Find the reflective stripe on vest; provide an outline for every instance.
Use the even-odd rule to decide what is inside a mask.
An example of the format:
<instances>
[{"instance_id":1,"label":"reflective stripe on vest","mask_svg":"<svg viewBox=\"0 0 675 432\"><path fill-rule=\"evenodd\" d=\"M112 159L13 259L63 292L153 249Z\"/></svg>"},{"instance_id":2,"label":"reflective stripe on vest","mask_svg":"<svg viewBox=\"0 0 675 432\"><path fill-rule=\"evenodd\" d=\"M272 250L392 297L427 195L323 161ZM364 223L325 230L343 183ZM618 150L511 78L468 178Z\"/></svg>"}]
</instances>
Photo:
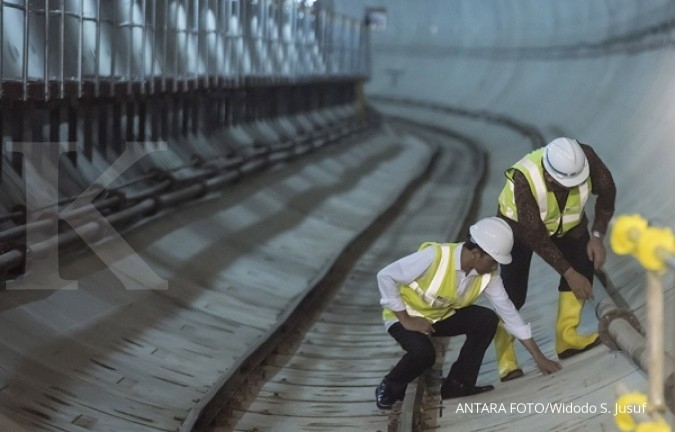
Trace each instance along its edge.
<instances>
[{"instance_id":1,"label":"reflective stripe on vest","mask_svg":"<svg viewBox=\"0 0 675 432\"><path fill-rule=\"evenodd\" d=\"M445 307L449 307L450 303L444 300L435 298L437 295L448 268L450 260L450 249L448 245L440 245L441 256L438 268L432 279L432 281L429 287L425 292L416 281L411 282L408 286L412 288L417 294L421 296L423 300L431 306L439 308ZM414 316L423 316L423 315L406 304L406 309L409 315Z\"/></svg>"},{"instance_id":2,"label":"reflective stripe on vest","mask_svg":"<svg viewBox=\"0 0 675 432\"><path fill-rule=\"evenodd\" d=\"M447 273L451 257L449 245L443 243L440 247L441 256L439 264L430 284L426 291L421 289L418 283L414 281L408 285L415 290L429 305L434 306L438 292ZM446 307L450 304L446 303L441 305Z\"/></svg>"},{"instance_id":3,"label":"reflective stripe on vest","mask_svg":"<svg viewBox=\"0 0 675 432\"><path fill-rule=\"evenodd\" d=\"M485 290L491 279L491 274L476 276L479 280L473 281L466 287L461 295L457 296L458 283L454 282L456 278L456 270L452 264L453 254L449 244L437 244L440 250L440 257L434 273L431 277L426 290L415 280L406 286L414 291L425 306L417 305L429 311L427 315L414 308L409 302L405 302L406 310L410 316L424 317L434 322L445 319L454 314L455 310L473 303L478 296ZM453 281L452 292L442 291L443 286L448 284L448 280ZM445 295L451 295L451 300L439 296L439 292ZM457 245L453 244L453 249L457 251Z\"/></svg>"},{"instance_id":4,"label":"reflective stripe on vest","mask_svg":"<svg viewBox=\"0 0 675 432\"><path fill-rule=\"evenodd\" d=\"M543 149L539 149L525 156L505 173L508 179L498 198L500 212L510 219L518 221L515 200L515 195L512 177L514 170L522 172L525 176L538 206L540 218L544 223L550 236L557 234L561 235L578 225L582 219L584 208L591 190L591 184L590 177L582 184L569 190L565 207L561 212L554 194L547 190L544 175L544 170L541 164Z\"/></svg>"},{"instance_id":5,"label":"reflective stripe on vest","mask_svg":"<svg viewBox=\"0 0 675 432\"><path fill-rule=\"evenodd\" d=\"M548 213L548 204L547 195L548 191L542 173L539 172L536 165L532 160L526 158L520 161L520 163L530 174L532 190L539 208L540 217L543 222L545 220Z\"/></svg>"}]
</instances>

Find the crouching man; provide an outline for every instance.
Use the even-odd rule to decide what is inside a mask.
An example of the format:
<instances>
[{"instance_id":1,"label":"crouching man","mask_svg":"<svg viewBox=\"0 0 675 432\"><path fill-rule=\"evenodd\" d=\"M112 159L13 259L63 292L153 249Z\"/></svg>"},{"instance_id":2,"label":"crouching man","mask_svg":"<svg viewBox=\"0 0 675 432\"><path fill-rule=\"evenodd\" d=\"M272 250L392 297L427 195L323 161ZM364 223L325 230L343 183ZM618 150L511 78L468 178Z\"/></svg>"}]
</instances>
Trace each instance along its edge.
<instances>
[{"instance_id":1,"label":"crouching man","mask_svg":"<svg viewBox=\"0 0 675 432\"><path fill-rule=\"evenodd\" d=\"M463 243L423 243L418 251L390 264L377 273L385 326L388 332L406 352L375 389L376 403L379 409L390 409L394 403L404 398L407 385L435 363L436 354L430 337L466 335L466 339L441 388L442 399L473 395L491 390L493 386L475 386L486 349L493 339L500 317L508 331L521 341L531 354L543 374L549 374L561 369L560 364L545 357L533 339L530 326L523 321L504 289L501 278L496 272L498 264L508 264L511 260L513 234L508 224L500 218L488 217L477 222L470 227L468 240ZM473 304L483 292L496 311Z\"/></svg>"}]
</instances>

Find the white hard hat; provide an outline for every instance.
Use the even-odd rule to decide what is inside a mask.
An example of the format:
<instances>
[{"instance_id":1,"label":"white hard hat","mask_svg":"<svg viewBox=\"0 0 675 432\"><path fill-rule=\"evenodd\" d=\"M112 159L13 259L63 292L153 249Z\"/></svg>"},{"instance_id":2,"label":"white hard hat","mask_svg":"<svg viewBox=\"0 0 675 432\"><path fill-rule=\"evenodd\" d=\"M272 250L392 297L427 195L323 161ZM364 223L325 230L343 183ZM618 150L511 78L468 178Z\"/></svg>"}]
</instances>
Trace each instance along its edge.
<instances>
[{"instance_id":1,"label":"white hard hat","mask_svg":"<svg viewBox=\"0 0 675 432\"><path fill-rule=\"evenodd\" d=\"M512 261L511 252L514 240L512 231L509 225L503 219L496 217L488 217L478 221L470 227L469 231L471 239L476 244L500 264L508 264Z\"/></svg>"},{"instance_id":2,"label":"white hard hat","mask_svg":"<svg viewBox=\"0 0 675 432\"><path fill-rule=\"evenodd\" d=\"M543 165L547 172L559 183L565 187L575 187L582 183L588 178L589 172L589 166L585 155L581 147L576 140L563 137L553 139L545 148L543 159Z\"/></svg>"}]
</instances>

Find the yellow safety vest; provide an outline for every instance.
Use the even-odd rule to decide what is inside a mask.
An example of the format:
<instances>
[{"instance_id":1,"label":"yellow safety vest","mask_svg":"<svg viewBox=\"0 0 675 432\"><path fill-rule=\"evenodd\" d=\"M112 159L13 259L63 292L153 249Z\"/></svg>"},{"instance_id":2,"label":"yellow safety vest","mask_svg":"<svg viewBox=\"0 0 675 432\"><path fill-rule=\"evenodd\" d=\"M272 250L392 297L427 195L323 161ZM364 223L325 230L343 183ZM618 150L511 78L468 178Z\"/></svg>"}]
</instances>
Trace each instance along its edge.
<instances>
[{"instance_id":1,"label":"yellow safety vest","mask_svg":"<svg viewBox=\"0 0 675 432\"><path fill-rule=\"evenodd\" d=\"M399 286L401 295L409 315L425 317L433 322L443 320L454 314L455 310L473 304L489 283L493 275L492 273L476 277L460 296L457 292L458 284L454 259L458 244L454 243L442 244L430 242L421 244L419 251L429 246L435 249L435 258L433 263L422 276L407 285L402 284ZM383 312L383 319L387 321L396 320L394 313L390 310L385 308Z\"/></svg>"},{"instance_id":2,"label":"yellow safety vest","mask_svg":"<svg viewBox=\"0 0 675 432\"><path fill-rule=\"evenodd\" d=\"M592 188L590 177L583 183L576 187L570 188L564 210L560 210L555 194L547 189L544 176L544 169L541 163L544 149L542 148L529 153L512 167L504 172L508 179L498 198L500 213L513 220L518 222L518 214L515 202L513 175L516 170L523 173L537 202L541 219L544 223L550 236L557 235L559 236L569 231L581 222L585 205Z\"/></svg>"}]
</instances>

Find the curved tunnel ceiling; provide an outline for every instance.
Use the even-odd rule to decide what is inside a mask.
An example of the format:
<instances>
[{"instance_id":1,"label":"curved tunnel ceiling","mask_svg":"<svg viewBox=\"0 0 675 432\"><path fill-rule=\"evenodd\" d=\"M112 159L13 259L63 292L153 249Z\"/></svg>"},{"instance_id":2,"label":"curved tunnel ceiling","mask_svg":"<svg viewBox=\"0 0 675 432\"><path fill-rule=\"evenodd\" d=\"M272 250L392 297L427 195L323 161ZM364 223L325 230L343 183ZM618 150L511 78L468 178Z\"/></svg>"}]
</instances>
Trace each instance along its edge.
<instances>
[{"instance_id":1,"label":"curved tunnel ceiling","mask_svg":"<svg viewBox=\"0 0 675 432\"><path fill-rule=\"evenodd\" d=\"M404 0L386 1L388 28L372 32L372 75L366 89L366 95L407 98L475 112L483 111L502 116L538 129L546 141L565 133L593 145L609 166L614 168L619 193L617 212L639 212L649 219L672 225L675 214L675 205L666 190L675 153L672 149L672 103L674 90L675 4L668 1L509 1L424 1L412 5ZM334 1L336 11L361 15L364 8L385 5L374 1L355 2L351 1ZM514 145L509 141L483 139L485 146Z\"/></svg>"}]
</instances>

